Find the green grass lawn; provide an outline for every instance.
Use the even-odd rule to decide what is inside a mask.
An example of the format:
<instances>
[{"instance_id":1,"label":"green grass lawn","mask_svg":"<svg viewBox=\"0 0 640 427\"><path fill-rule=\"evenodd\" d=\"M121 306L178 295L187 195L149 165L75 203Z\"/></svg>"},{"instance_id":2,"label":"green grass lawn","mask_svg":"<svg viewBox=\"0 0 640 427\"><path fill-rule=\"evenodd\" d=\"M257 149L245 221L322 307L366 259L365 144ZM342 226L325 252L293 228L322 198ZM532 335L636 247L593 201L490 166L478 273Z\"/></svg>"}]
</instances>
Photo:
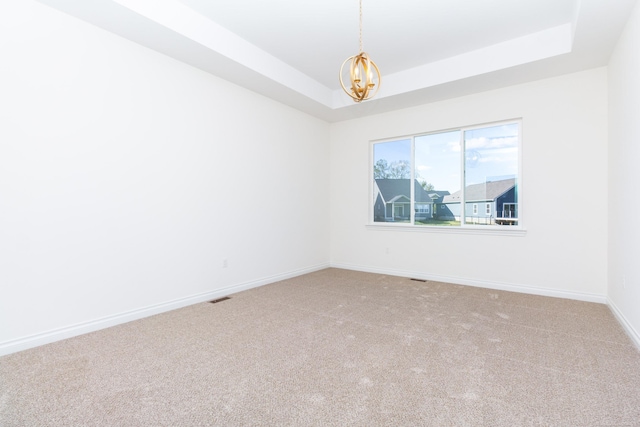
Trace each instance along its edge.
<instances>
[{"instance_id":1,"label":"green grass lawn","mask_svg":"<svg viewBox=\"0 0 640 427\"><path fill-rule=\"evenodd\" d=\"M415 223L417 225L441 226L460 226L460 221L450 220L439 220L429 219L427 220L416 220Z\"/></svg>"}]
</instances>

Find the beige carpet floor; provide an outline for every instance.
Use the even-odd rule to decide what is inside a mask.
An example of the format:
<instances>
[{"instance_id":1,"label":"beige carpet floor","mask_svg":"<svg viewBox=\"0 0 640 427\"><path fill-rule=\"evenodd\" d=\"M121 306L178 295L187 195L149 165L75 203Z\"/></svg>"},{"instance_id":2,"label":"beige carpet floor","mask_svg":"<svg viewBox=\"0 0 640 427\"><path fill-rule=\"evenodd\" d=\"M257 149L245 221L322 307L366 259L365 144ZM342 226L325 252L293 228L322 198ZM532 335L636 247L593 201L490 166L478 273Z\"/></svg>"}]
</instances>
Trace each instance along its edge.
<instances>
[{"instance_id":1,"label":"beige carpet floor","mask_svg":"<svg viewBox=\"0 0 640 427\"><path fill-rule=\"evenodd\" d=\"M0 426L530 426L640 426L640 354L605 305L364 273L335 269L329 269L236 294L217 304L203 303L0 358Z\"/></svg>"}]
</instances>

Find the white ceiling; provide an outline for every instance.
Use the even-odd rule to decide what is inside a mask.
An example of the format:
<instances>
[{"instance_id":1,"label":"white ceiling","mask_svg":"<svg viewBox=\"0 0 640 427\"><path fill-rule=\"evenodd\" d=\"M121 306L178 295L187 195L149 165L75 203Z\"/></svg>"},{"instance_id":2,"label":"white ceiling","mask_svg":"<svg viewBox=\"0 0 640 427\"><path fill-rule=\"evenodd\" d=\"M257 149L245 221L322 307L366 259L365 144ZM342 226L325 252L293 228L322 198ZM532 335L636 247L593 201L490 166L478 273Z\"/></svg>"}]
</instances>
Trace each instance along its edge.
<instances>
[{"instance_id":1,"label":"white ceiling","mask_svg":"<svg viewBox=\"0 0 640 427\"><path fill-rule=\"evenodd\" d=\"M383 74L381 89L375 99L357 105L339 88L338 71L343 60L359 51L359 0L38 0L44 3L213 74L328 121L338 121L392 110L605 65L623 28L636 0L394 0L363 0L363 48L377 64Z\"/></svg>"}]
</instances>

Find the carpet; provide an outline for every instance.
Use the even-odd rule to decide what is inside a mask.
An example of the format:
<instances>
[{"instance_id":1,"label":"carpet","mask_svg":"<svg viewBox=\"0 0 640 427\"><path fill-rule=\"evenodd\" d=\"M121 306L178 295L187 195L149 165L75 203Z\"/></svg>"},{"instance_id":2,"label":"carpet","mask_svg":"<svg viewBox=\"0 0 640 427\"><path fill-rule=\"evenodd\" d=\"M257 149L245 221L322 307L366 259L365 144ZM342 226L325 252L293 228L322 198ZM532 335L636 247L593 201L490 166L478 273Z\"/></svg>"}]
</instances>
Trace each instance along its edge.
<instances>
[{"instance_id":1,"label":"carpet","mask_svg":"<svg viewBox=\"0 0 640 427\"><path fill-rule=\"evenodd\" d=\"M0 425L5 427L30 426L490 426L640 426L640 355L606 305L374 274L336 269L328 269L235 294L214 304L202 303L47 345L0 358Z\"/></svg>"}]
</instances>

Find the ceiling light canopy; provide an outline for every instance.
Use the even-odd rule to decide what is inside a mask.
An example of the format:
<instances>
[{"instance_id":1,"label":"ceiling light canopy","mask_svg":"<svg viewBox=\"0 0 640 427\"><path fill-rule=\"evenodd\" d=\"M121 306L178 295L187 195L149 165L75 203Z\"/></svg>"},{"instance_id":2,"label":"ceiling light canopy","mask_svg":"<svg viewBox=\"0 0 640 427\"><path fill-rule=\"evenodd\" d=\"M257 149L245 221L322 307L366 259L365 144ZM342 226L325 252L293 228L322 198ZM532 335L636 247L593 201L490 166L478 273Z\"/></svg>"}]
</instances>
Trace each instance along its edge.
<instances>
[{"instance_id":1,"label":"ceiling light canopy","mask_svg":"<svg viewBox=\"0 0 640 427\"><path fill-rule=\"evenodd\" d=\"M381 82L381 77L380 72L376 64L371 60L363 49L362 34L362 0L358 1L360 6L359 23L360 32L359 35L359 54L347 58L343 63L340 69L339 77L342 88L355 102L359 102L370 99L378 92ZM349 64L348 71L350 86L348 89L344 82L344 76L347 70L345 65Z\"/></svg>"}]
</instances>

